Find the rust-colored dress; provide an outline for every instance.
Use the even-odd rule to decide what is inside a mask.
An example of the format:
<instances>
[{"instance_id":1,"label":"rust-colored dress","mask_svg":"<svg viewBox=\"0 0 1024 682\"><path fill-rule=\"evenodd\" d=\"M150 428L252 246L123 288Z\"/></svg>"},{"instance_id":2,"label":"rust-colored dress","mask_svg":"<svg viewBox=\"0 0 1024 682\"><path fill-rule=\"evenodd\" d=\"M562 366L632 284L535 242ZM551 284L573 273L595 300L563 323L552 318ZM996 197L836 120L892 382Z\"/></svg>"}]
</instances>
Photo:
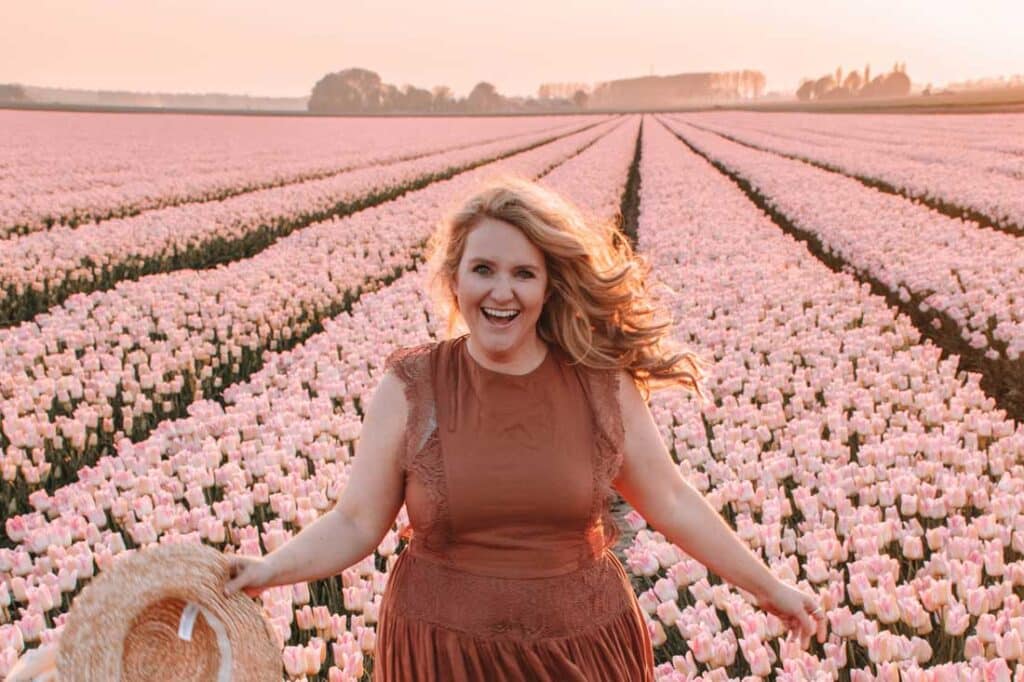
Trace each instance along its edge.
<instances>
[{"instance_id":1,"label":"rust-colored dress","mask_svg":"<svg viewBox=\"0 0 1024 682\"><path fill-rule=\"evenodd\" d=\"M410 542L395 564L380 610L373 669L375 682L486 681L598 682L652 682L654 662L650 638L627 575L612 550L618 531L609 511L611 483L621 465L623 430L616 397L617 374L569 364L567 356L552 345L543 363L526 375L509 375L484 368L469 355L464 337L398 350L388 357L385 365L404 381L410 410L404 455L405 499L412 529Z\"/></svg>"}]
</instances>

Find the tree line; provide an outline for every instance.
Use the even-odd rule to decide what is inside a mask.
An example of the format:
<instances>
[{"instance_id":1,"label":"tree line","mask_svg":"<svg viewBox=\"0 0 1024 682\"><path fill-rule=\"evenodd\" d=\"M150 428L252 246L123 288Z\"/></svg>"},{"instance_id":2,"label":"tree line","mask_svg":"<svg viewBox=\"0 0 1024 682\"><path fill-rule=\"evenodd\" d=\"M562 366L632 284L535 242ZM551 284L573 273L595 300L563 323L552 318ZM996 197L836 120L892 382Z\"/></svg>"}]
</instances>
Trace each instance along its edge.
<instances>
[{"instance_id":1,"label":"tree line","mask_svg":"<svg viewBox=\"0 0 1024 682\"><path fill-rule=\"evenodd\" d=\"M457 98L448 86L440 85L428 90L410 85L399 87L383 82L379 75L373 71L361 68L351 68L325 75L314 85L307 107L309 112L338 114L379 113L483 113L567 110L582 109L586 103L586 93L579 92L571 99L557 99L511 98L501 95L493 84L483 81L477 83L465 98Z\"/></svg>"},{"instance_id":2,"label":"tree line","mask_svg":"<svg viewBox=\"0 0 1024 682\"><path fill-rule=\"evenodd\" d=\"M819 100L839 100L857 97L896 97L909 95L912 83L906 73L906 63L896 63L890 73L878 75L872 80L869 64L864 67L863 75L857 70L850 71L844 78L842 68L838 66L834 74L827 74L817 79L804 79L796 93L797 98L802 101Z\"/></svg>"}]
</instances>

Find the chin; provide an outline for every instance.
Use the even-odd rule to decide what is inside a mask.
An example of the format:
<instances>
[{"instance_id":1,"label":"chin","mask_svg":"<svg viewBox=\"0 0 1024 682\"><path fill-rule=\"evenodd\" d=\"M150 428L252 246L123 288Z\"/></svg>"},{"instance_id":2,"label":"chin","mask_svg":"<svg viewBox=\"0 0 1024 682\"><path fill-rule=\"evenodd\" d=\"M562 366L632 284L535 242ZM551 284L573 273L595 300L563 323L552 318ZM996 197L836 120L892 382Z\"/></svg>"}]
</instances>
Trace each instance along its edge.
<instances>
[{"instance_id":1,"label":"chin","mask_svg":"<svg viewBox=\"0 0 1024 682\"><path fill-rule=\"evenodd\" d=\"M475 325L469 330L476 340L475 342L481 350L485 351L490 355L497 357L513 352L531 341L531 336L527 331L511 332L505 332L488 328L487 321Z\"/></svg>"}]
</instances>

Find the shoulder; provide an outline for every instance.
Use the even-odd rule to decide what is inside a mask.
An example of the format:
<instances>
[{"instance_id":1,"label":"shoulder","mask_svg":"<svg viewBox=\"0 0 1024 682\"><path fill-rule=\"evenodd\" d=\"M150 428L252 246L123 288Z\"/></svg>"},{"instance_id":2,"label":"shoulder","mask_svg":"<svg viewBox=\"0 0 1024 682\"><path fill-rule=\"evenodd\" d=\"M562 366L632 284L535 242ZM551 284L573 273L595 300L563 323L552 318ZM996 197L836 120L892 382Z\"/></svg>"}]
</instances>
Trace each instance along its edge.
<instances>
[{"instance_id":1,"label":"shoulder","mask_svg":"<svg viewBox=\"0 0 1024 682\"><path fill-rule=\"evenodd\" d=\"M422 403L429 394L429 386L431 371L431 355L441 342L434 341L395 349L386 356L383 365L383 372L374 401L386 407L390 419L394 419L396 424L416 423L422 411Z\"/></svg>"},{"instance_id":2,"label":"shoulder","mask_svg":"<svg viewBox=\"0 0 1024 682\"><path fill-rule=\"evenodd\" d=\"M425 373L429 365L430 357L434 350L441 342L435 341L416 345L397 348L385 357L384 369L387 374L393 374L404 383L408 384Z\"/></svg>"}]
</instances>

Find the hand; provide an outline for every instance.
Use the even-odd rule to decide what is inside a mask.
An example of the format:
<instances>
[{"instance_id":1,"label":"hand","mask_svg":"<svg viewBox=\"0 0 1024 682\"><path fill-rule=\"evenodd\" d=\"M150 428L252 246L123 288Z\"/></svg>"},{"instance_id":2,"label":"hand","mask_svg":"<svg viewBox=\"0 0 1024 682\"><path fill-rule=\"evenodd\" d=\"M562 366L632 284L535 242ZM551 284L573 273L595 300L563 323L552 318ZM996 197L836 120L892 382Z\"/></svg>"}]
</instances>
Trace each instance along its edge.
<instances>
[{"instance_id":1,"label":"hand","mask_svg":"<svg viewBox=\"0 0 1024 682\"><path fill-rule=\"evenodd\" d=\"M819 622L825 620L825 614L816 595L796 588L779 580L768 593L758 598L759 607L781 619L792 635L799 637L801 648L806 648L811 637L817 632Z\"/></svg>"},{"instance_id":2,"label":"hand","mask_svg":"<svg viewBox=\"0 0 1024 682\"><path fill-rule=\"evenodd\" d=\"M237 555L225 555L229 563L229 579L226 583L224 589L225 595L230 596L240 590L251 597L256 597L265 589L271 586L274 572L266 558L256 558Z\"/></svg>"}]
</instances>

